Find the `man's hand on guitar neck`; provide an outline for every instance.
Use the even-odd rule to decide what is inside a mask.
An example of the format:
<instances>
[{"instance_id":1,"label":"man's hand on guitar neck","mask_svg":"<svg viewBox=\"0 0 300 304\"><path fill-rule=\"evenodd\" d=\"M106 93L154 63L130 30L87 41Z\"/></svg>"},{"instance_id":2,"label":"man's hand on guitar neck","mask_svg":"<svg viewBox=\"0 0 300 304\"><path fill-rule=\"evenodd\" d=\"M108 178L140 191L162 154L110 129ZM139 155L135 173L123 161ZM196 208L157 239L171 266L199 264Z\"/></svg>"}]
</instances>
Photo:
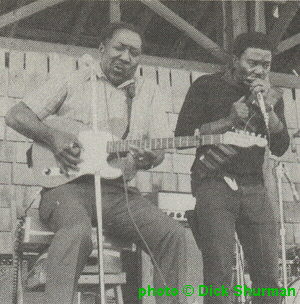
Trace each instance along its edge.
<instances>
[{"instance_id":1,"label":"man's hand on guitar neck","mask_svg":"<svg viewBox=\"0 0 300 304\"><path fill-rule=\"evenodd\" d=\"M148 149L141 149L135 146L130 146L130 153L135 161L135 165L137 170L148 170L161 164L164 159L164 155L165 155L164 151L162 150L153 151Z\"/></svg>"},{"instance_id":2,"label":"man's hand on guitar neck","mask_svg":"<svg viewBox=\"0 0 300 304\"><path fill-rule=\"evenodd\" d=\"M135 176L138 170L147 170L154 167L158 166L162 162L164 158L164 151L162 150L154 152L150 150L146 149L140 149L134 146L131 146L130 151L126 157L119 158L115 158L110 160L109 164L114 167L120 168L124 177L126 181L132 180Z\"/></svg>"},{"instance_id":3,"label":"man's hand on guitar neck","mask_svg":"<svg viewBox=\"0 0 300 304\"><path fill-rule=\"evenodd\" d=\"M77 171L80 169L76 166L82 161L80 158L80 153L83 148L82 144L81 144L76 136L70 133L53 129L51 138L53 139L48 144L50 149L54 154L59 163L61 169L63 173L68 174L68 170L71 169Z\"/></svg>"}]
</instances>

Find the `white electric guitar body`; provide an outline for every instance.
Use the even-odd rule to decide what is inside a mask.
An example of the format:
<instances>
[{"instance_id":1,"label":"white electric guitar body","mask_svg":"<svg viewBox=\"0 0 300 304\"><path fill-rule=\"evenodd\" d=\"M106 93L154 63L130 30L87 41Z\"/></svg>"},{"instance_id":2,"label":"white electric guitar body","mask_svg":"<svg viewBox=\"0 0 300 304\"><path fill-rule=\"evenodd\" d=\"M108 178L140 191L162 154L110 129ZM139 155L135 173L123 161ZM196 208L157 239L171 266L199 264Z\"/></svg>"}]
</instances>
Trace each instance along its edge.
<instances>
[{"instance_id":1,"label":"white electric guitar body","mask_svg":"<svg viewBox=\"0 0 300 304\"><path fill-rule=\"evenodd\" d=\"M92 174L96 171L100 171L102 177L108 179L114 179L120 177L122 173L121 169L113 167L107 162L108 153L106 152L107 147L106 143L114 140L114 136L106 132L99 131L95 135L93 131L81 131L78 137L84 148L81 152L80 158L84 161L78 164L79 172L69 168L68 175L62 173L58 162L51 151L45 146L40 144L34 143L32 152L33 162L33 171L34 177L38 184L45 187L55 187L75 179L80 176L88 174Z\"/></svg>"},{"instance_id":2,"label":"white electric guitar body","mask_svg":"<svg viewBox=\"0 0 300 304\"><path fill-rule=\"evenodd\" d=\"M124 152L128 152L131 145L152 150L179 148L186 148L197 147L201 145L223 144L244 147L250 147L256 145L264 148L267 144L267 139L244 133L228 132L224 134L219 134L196 136L188 136L172 138L161 138L137 140L119 140L114 136L104 131L98 131L86 130L80 131L80 127L65 127L59 128L55 122L55 127L76 134L83 147L80 157L83 161L78 164L79 171L69 170L67 175L62 173L58 162L53 153L45 145L38 143L34 143L32 151L33 169L33 174L37 184L44 187L55 187L64 184L84 175L93 174L97 171L100 171L101 177L107 179L115 179L122 176L122 171L118 166L117 161L107 162L108 157L111 153Z\"/></svg>"}]
</instances>

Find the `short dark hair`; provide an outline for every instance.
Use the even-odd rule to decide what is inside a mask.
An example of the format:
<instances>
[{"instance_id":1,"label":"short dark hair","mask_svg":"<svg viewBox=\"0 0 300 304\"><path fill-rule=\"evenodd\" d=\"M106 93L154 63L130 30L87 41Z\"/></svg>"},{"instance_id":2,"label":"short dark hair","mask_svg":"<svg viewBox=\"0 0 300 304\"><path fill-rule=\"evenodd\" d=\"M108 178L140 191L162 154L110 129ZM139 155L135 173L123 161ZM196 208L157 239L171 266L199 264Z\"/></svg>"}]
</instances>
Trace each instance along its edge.
<instances>
[{"instance_id":1,"label":"short dark hair","mask_svg":"<svg viewBox=\"0 0 300 304\"><path fill-rule=\"evenodd\" d=\"M113 37L114 34L119 30L125 29L137 33L141 38L142 40L142 35L139 29L132 24L123 22L115 22L109 24L103 28L100 35L101 41L104 44Z\"/></svg>"},{"instance_id":2,"label":"short dark hair","mask_svg":"<svg viewBox=\"0 0 300 304\"><path fill-rule=\"evenodd\" d=\"M237 56L239 58L245 52L247 48L257 48L265 50L270 50L273 55L274 51L274 48L269 38L266 34L259 32L252 32L248 33L243 33L236 37L233 43L233 55Z\"/></svg>"}]
</instances>

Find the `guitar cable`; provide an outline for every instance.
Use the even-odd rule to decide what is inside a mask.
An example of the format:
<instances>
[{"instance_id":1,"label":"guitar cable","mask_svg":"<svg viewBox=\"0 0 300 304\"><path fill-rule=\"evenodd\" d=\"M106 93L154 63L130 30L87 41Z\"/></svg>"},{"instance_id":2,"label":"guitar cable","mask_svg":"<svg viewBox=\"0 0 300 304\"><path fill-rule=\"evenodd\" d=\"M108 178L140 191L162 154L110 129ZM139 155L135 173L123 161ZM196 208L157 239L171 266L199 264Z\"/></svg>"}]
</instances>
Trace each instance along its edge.
<instances>
[{"instance_id":1,"label":"guitar cable","mask_svg":"<svg viewBox=\"0 0 300 304\"><path fill-rule=\"evenodd\" d=\"M24 225L27 217L27 213L32 206L35 202L37 198L40 194L40 190L38 190L33 196L31 202L25 210L23 216L21 216L20 220L19 220L14 232L13 256L13 270L12 289L11 293L12 295L11 300L12 300L11 304L17 304L18 302L18 290L19 276L22 275L22 252L20 249L20 245L22 244L24 236Z\"/></svg>"},{"instance_id":2,"label":"guitar cable","mask_svg":"<svg viewBox=\"0 0 300 304\"><path fill-rule=\"evenodd\" d=\"M137 232L146 248L154 266L156 269L165 287L167 287L167 284L161 269L158 264L148 244L135 221L132 211L130 208L129 202L128 191L128 186L123 173L122 177L124 188L125 197L127 210L132 223ZM110 116L108 104L108 96L107 92L106 83L104 83L104 90L106 106L106 112L108 120L109 121L110 121ZM116 152L119 163L121 161L121 157L119 152ZM113 134L111 124L109 123L109 125L110 133ZM114 136L112 140L114 144L115 141Z\"/></svg>"},{"instance_id":3,"label":"guitar cable","mask_svg":"<svg viewBox=\"0 0 300 304\"><path fill-rule=\"evenodd\" d=\"M167 287L167 284L161 269L158 264L153 254L139 228L134 219L134 217L130 208L129 202L128 191L128 186L123 173L122 177L123 181L124 189L126 204L127 209L131 220L136 230L145 246L152 261L154 266L157 270L160 277L165 287ZM122 160L121 159L119 152L117 152L118 161Z\"/></svg>"}]
</instances>

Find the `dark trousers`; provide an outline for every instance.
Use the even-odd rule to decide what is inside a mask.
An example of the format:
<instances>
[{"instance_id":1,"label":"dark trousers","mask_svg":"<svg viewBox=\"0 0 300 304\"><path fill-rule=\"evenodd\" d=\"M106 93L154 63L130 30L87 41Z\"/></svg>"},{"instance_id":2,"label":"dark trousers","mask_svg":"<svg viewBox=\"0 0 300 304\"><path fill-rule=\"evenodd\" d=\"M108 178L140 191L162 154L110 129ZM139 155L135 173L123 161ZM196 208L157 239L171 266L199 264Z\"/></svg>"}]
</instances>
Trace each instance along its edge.
<instances>
[{"instance_id":1,"label":"dark trousers","mask_svg":"<svg viewBox=\"0 0 300 304\"><path fill-rule=\"evenodd\" d=\"M47 282L45 292L45 304L72 304L77 285L77 281L92 250L91 235L92 222L96 222L96 216L94 186L93 180L89 179L88 183L82 180L57 187L45 192L42 196L40 207L40 218L56 233L48 251L49 256L46 267ZM140 195L137 189L130 189L129 194L129 207L135 222L153 254L160 268L168 287L182 289L179 285L184 283L184 271L180 266L185 256L185 231L181 225L167 216L154 205ZM147 251L132 221L128 211L123 188L111 185L103 184L102 189L103 227L111 234L122 239L128 239ZM173 297L157 296L156 303L179 303L179 296ZM164 288L163 281L155 269L154 280L154 289Z\"/></svg>"},{"instance_id":2,"label":"dark trousers","mask_svg":"<svg viewBox=\"0 0 300 304\"><path fill-rule=\"evenodd\" d=\"M262 184L250 186L240 186L238 190L234 191L221 179L208 179L203 181L197 190L196 199L197 199L196 208L200 236L200 244L202 251L204 267L204 284L213 288L220 288L223 284L225 288L229 288L232 284L232 268L234 263L235 245L235 230L237 233L240 241L243 247L245 257L248 263L250 275L252 282L252 288L277 288L278 270L277 236L275 219L271 205L266 196L266 192ZM223 296L205 296L205 304L231 303L229 297ZM267 296L263 297L254 297L251 303L280 303L279 295L276 297Z\"/></svg>"}]
</instances>

